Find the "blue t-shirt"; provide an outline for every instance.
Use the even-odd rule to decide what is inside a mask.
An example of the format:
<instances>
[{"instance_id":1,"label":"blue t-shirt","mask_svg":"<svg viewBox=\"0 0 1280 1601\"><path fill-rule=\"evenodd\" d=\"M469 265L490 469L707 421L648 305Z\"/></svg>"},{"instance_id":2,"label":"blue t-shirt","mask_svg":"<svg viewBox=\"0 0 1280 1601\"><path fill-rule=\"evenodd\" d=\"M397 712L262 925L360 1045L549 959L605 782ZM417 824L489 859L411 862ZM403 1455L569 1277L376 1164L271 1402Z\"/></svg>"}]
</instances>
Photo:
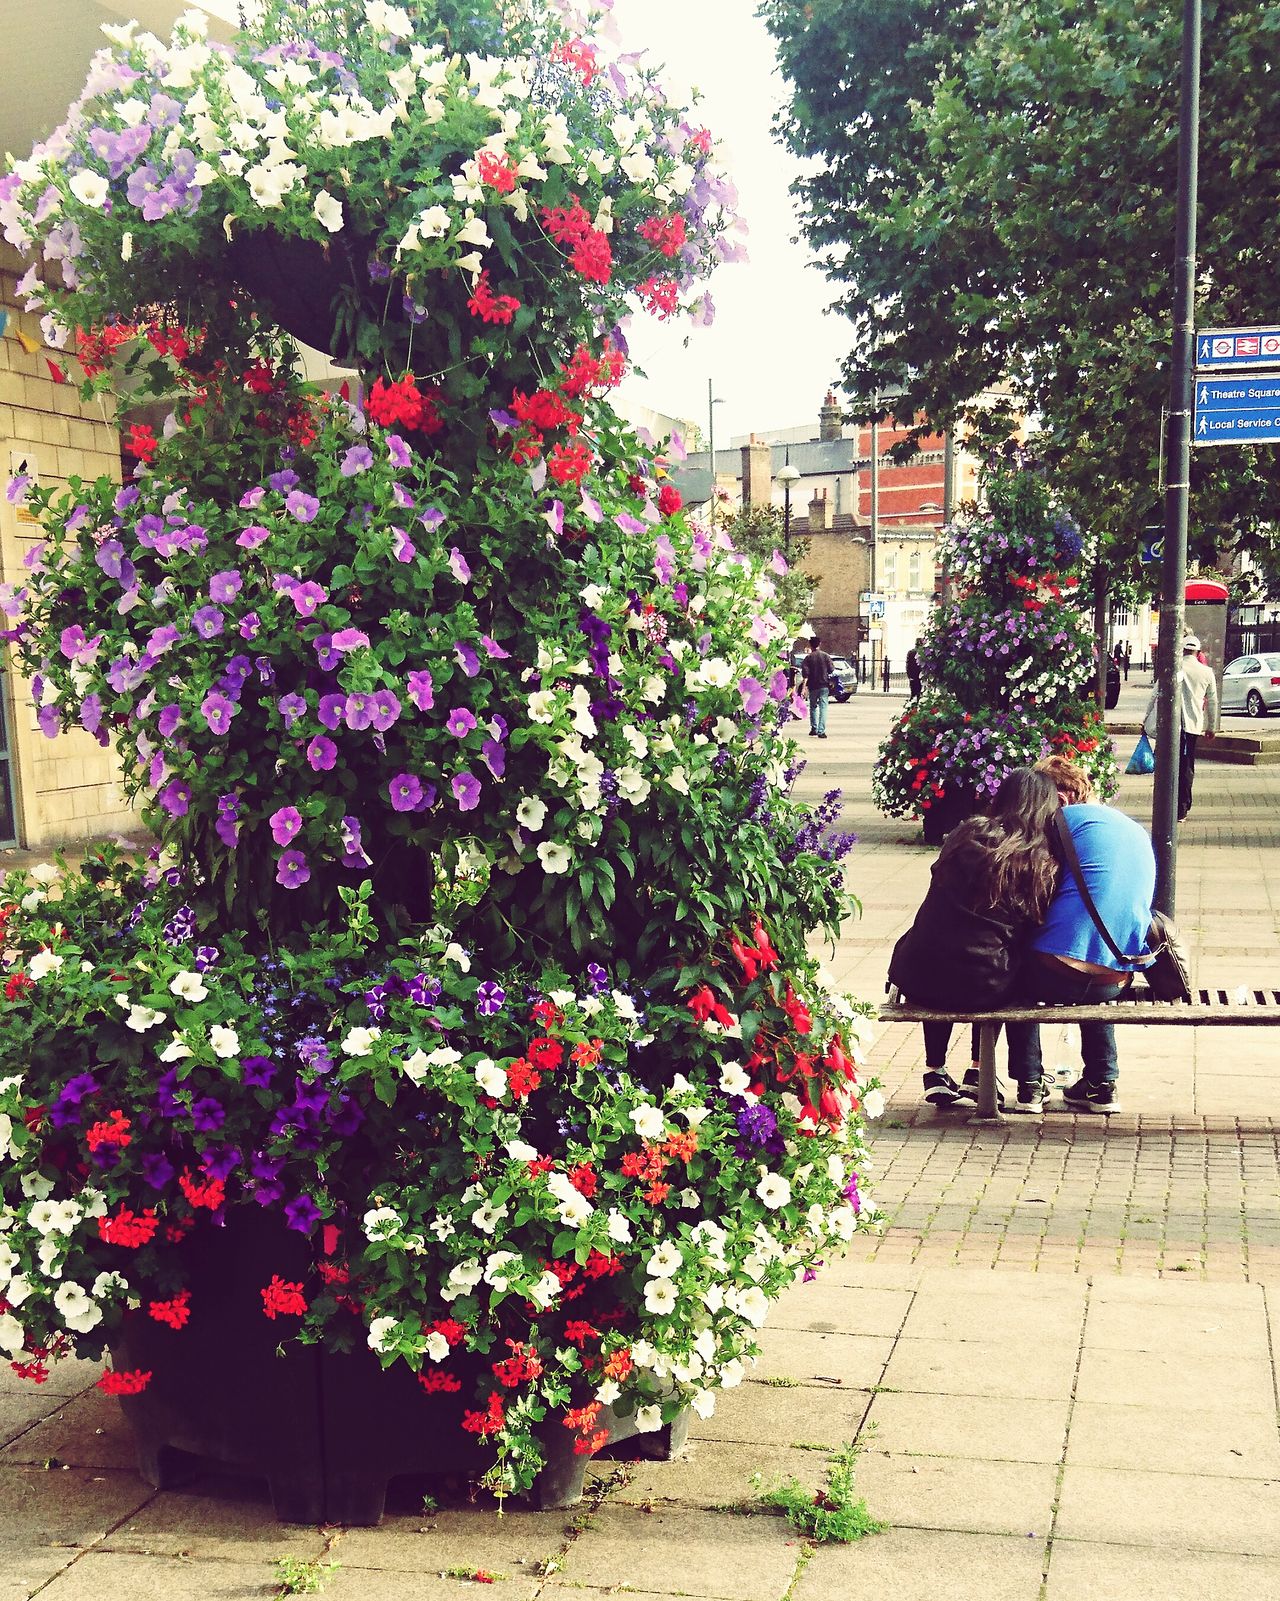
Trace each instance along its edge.
<instances>
[{"instance_id":1,"label":"blue t-shirt","mask_svg":"<svg viewBox=\"0 0 1280 1601\"><path fill-rule=\"evenodd\" d=\"M1136 956L1145 952L1156 873L1153 849L1147 831L1122 812L1104 805L1067 805L1061 813L1070 830L1083 874L1099 914L1122 953ZM1113 968L1120 966L1087 911L1072 873L1064 866L1058 887L1033 946L1035 950Z\"/></svg>"}]
</instances>

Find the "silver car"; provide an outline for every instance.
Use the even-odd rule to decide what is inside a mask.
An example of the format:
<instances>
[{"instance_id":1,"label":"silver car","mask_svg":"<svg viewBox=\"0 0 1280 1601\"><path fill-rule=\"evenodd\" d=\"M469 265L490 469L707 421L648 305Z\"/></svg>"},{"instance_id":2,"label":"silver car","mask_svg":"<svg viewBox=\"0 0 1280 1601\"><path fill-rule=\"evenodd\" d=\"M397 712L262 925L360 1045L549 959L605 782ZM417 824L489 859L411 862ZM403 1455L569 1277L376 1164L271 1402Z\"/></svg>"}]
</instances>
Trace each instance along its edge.
<instances>
[{"instance_id":1,"label":"silver car","mask_svg":"<svg viewBox=\"0 0 1280 1601\"><path fill-rule=\"evenodd\" d=\"M1222 708L1223 712L1242 711L1255 718L1262 717L1280 707L1280 654L1240 656L1226 665L1222 683Z\"/></svg>"}]
</instances>

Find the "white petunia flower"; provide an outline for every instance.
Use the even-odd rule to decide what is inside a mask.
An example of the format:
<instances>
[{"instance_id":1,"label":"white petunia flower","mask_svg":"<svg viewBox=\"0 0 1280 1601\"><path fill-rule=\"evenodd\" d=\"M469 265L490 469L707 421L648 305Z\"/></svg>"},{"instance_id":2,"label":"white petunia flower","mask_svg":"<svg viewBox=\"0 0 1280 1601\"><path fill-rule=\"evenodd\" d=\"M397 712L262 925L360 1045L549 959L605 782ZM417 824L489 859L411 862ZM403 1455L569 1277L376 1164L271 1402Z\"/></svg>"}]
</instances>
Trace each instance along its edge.
<instances>
[{"instance_id":1,"label":"white petunia flower","mask_svg":"<svg viewBox=\"0 0 1280 1601\"><path fill-rule=\"evenodd\" d=\"M240 1050L240 1041L237 1031L224 1025L214 1025L210 1030L209 1039L210 1045L215 1055L222 1059L227 1059L238 1055Z\"/></svg>"},{"instance_id":2,"label":"white petunia flower","mask_svg":"<svg viewBox=\"0 0 1280 1601\"><path fill-rule=\"evenodd\" d=\"M52 972L56 972L63 966L64 958L48 950L41 950L34 955L27 964L27 973L30 978L38 981Z\"/></svg>"},{"instance_id":3,"label":"white petunia flower","mask_svg":"<svg viewBox=\"0 0 1280 1601\"><path fill-rule=\"evenodd\" d=\"M399 1320L391 1316L382 1316L372 1320L368 1328L367 1341L369 1348L376 1352L385 1353L392 1348L391 1336L398 1325Z\"/></svg>"},{"instance_id":4,"label":"white petunia flower","mask_svg":"<svg viewBox=\"0 0 1280 1601\"><path fill-rule=\"evenodd\" d=\"M429 1060L425 1052L419 1047L407 1058L401 1063L401 1068L406 1077L416 1084L421 1084L426 1077Z\"/></svg>"},{"instance_id":5,"label":"white petunia flower","mask_svg":"<svg viewBox=\"0 0 1280 1601\"><path fill-rule=\"evenodd\" d=\"M554 875L567 872L572 862L572 857L569 851L563 844L553 841L544 841L537 846L538 858L547 874Z\"/></svg>"},{"instance_id":6,"label":"white petunia flower","mask_svg":"<svg viewBox=\"0 0 1280 1601\"><path fill-rule=\"evenodd\" d=\"M102 1310L80 1284L67 1282L59 1286L53 1297L53 1304L67 1327L75 1332L87 1333L102 1320Z\"/></svg>"},{"instance_id":7,"label":"white petunia flower","mask_svg":"<svg viewBox=\"0 0 1280 1601\"><path fill-rule=\"evenodd\" d=\"M125 1020L126 1026L135 1032L144 1033L164 1021L167 1014L141 1004L132 1004Z\"/></svg>"},{"instance_id":8,"label":"white petunia flower","mask_svg":"<svg viewBox=\"0 0 1280 1601\"><path fill-rule=\"evenodd\" d=\"M516 819L520 826L534 832L540 831L545 821L548 807L539 797L524 797L516 810Z\"/></svg>"},{"instance_id":9,"label":"white petunia flower","mask_svg":"<svg viewBox=\"0 0 1280 1601\"><path fill-rule=\"evenodd\" d=\"M650 1277L663 1278L671 1278L683 1265L683 1257L678 1247L672 1241L664 1241L650 1257L646 1265L646 1272Z\"/></svg>"},{"instance_id":10,"label":"white petunia flower","mask_svg":"<svg viewBox=\"0 0 1280 1601\"><path fill-rule=\"evenodd\" d=\"M377 1207L366 1212L362 1220L362 1226L369 1239L385 1239L391 1234L399 1231L401 1224L400 1216L393 1208Z\"/></svg>"},{"instance_id":11,"label":"white petunia flower","mask_svg":"<svg viewBox=\"0 0 1280 1601\"><path fill-rule=\"evenodd\" d=\"M658 1405L645 1405L637 1408L634 1421L637 1432L642 1433L657 1432L662 1426L662 1408Z\"/></svg>"},{"instance_id":12,"label":"white petunia flower","mask_svg":"<svg viewBox=\"0 0 1280 1601\"><path fill-rule=\"evenodd\" d=\"M70 180L69 187L76 198L86 205L95 209L101 209L105 206L109 196L109 185L105 177L100 174L86 169L75 174Z\"/></svg>"},{"instance_id":13,"label":"white petunia flower","mask_svg":"<svg viewBox=\"0 0 1280 1601\"><path fill-rule=\"evenodd\" d=\"M344 226L344 217L342 203L327 191L321 191L313 200L313 211L317 219L326 230L334 234Z\"/></svg>"},{"instance_id":14,"label":"white petunia flower","mask_svg":"<svg viewBox=\"0 0 1280 1601\"><path fill-rule=\"evenodd\" d=\"M182 999L196 1004L206 998L209 992L200 975L195 972L183 972L175 976L168 986L171 993Z\"/></svg>"},{"instance_id":15,"label":"white petunia flower","mask_svg":"<svg viewBox=\"0 0 1280 1601\"><path fill-rule=\"evenodd\" d=\"M446 1359L450 1351L449 1343L445 1336L438 1331L433 1331L426 1336L424 1348L424 1355L433 1362L440 1362Z\"/></svg>"},{"instance_id":16,"label":"white petunia flower","mask_svg":"<svg viewBox=\"0 0 1280 1601\"><path fill-rule=\"evenodd\" d=\"M885 1100L882 1092L878 1089L872 1089L865 1094L862 1101L863 1112L867 1118L874 1119L879 1117L883 1114L885 1107Z\"/></svg>"},{"instance_id":17,"label":"white petunia flower","mask_svg":"<svg viewBox=\"0 0 1280 1601\"><path fill-rule=\"evenodd\" d=\"M768 1209L775 1210L788 1204L791 1199L791 1186L789 1181L780 1175L769 1172L765 1172L756 1188L756 1194Z\"/></svg>"},{"instance_id":18,"label":"white petunia flower","mask_svg":"<svg viewBox=\"0 0 1280 1601\"><path fill-rule=\"evenodd\" d=\"M496 1100L502 1100L508 1092L508 1074L490 1059L485 1058L476 1064L474 1070L475 1077L480 1088L485 1094Z\"/></svg>"},{"instance_id":19,"label":"white petunia flower","mask_svg":"<svg viewBox=\"0 0 1280 1601\"><path fill-rule=\"evenodd\" d=\"M656 1139L665 1132L665 1120L661 1111L652 1105L645 1104L633 1109L629 1114L637 1135L642 1139Z\"/></svg>"},{"instance_id":20,"label":"white petunia flower","mask_svg":"<svg viewBox=\"0 0 1280 1601\"><path fill-rule=\"evenodd\" d=\"M360 1057L371 1055L375 1042L381 1037L381 1030L375 1027L366 1027L358 1026L352 1028L343 1040L341 1047L345 1055Z\"/></svg>"}]
</instances>

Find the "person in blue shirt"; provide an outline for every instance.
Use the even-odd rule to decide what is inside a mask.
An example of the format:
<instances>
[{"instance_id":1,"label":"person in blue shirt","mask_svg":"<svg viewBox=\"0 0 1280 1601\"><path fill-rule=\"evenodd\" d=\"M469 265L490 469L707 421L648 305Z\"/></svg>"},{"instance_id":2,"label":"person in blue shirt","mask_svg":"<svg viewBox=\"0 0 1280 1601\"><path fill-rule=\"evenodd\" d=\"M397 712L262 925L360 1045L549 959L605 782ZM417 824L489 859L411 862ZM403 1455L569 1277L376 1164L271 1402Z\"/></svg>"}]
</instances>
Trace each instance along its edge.
<instances>
[{"instance_id":1,"label":"person in blue shirt","mask_svg":"<svg viewBox=\"0 0 1280 1601\"><path fill-rule=\"evenodd\" d=\"M1114 808L1088 802L1064 805L1062 815L1068 826L1090 894L1118 949L1134 959L1121 966L1106 944L1084 904L1073 874L1064 870L1023 970L1020 991L1027 1000L1098 1004L1119 997L1149 960L1146 945L1157 871L1149 834L1135 821ZM1083 1070L1081 1078L1062 1094L1068 1108L1107 1116L1121 1110L1116 1091L1118 1068L1114 1029L1110 1023L1080 1023ZM1043 1077L1038 1025L1009 1025L1010 1074L1019 1082L1019 1101L1038 1099L1042 1110L1048 1087Z\"/></svg>"}]
</instances>

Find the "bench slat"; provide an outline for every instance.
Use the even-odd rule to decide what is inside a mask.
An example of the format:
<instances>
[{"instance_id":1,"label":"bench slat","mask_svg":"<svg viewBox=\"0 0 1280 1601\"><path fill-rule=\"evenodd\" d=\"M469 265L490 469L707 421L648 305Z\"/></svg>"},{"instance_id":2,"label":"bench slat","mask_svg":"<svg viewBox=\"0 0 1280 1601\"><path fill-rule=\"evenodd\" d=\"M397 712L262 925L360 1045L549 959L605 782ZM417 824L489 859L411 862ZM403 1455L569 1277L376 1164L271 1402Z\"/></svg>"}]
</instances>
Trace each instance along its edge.
<instances>
[{"instance_id":1,"label":"bench slat","mask_svg":"<svg viewBox=\"0 0 1280 1601\"><path fill-rule=\"evenodd\" d=\"M1207 1001L1179 1002L1143 1000L1121 1000L1095 1005L1075 1005L1048 1003L1003 1008L994 1011L938 1010L888 1003L879 1009L880 1022L948 1021L957 1023L1010 1022L1078 1023L1084 1021L1100 1021L1114 1024L1147 1023L1188 1026L1257 1026L1280 1022L1280 996L1253 1004L1218 1003Z\"/></svg>"}]
</instances>

